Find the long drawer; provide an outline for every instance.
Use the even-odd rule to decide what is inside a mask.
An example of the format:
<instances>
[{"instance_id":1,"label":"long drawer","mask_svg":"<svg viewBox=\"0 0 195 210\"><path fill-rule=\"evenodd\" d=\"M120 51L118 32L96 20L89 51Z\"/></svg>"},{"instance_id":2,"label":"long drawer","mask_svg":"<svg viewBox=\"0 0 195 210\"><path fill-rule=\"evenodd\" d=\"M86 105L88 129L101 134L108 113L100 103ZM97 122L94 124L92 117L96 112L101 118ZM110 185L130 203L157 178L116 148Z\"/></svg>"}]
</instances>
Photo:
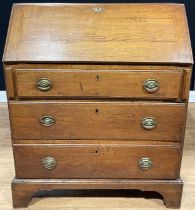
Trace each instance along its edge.
<instances>
[{"instance_id":1,"label":"long drawer","mask_svg":"<svg viewBox=\"0 0 195 210\"><path fill-rule=\"evenodd\" d=\"M49 101L45 102L41 101L31 101L15 102L13 101L9 103L10 114L12 129L12 137L16 139L81 139L90 140L88 139L125 140L151 140L174 141L180 141L183 136L186 111L185 104L164 103L128 102L95 102L91 101L87 102L71 101Z\"/></svg>"},{"instance_id":2,"label":"long drawer","mask_svg":"<svg viewBox=\"0 0 195 210\"><path fill-rule=\"evenodd\" d=\"M175 99L180 97L182 76L182 72L178 70L132 70L68 70L58 69L52 70L42 69L26 70L16 69L15 74L17 95L20 97L89 97L116 97L139 98L150 98L159 99L166 98Z\"/></svg>"},{"instance_id":3,"label":"long drawer","mask_svg":"<svg viewBox=\"0 0 195 210\"><path fill-rule=\"evenodd\" d=\"M69 145L60 145L56 146L52 145L14 145L14 152L16 168L16 177L19 178L135 178L174 179L179 176L180 158L180 149L179 145L169 145L141 144L109 145L100 144L94 145Z\"/></svg>"}]
</instances>

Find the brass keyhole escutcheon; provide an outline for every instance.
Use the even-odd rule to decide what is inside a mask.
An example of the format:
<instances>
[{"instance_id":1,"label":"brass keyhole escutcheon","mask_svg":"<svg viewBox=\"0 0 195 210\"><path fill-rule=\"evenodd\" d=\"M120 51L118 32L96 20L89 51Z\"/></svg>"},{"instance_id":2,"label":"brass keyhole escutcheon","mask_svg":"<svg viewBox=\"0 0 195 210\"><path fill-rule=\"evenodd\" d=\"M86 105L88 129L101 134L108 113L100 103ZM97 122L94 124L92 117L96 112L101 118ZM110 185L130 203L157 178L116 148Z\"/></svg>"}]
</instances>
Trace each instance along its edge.
<instances>
[{"instance_id":1,"label":"brass keyhole escutcheon","mask_svg":"<svg viewBox=\"0 0 195 210\"><path fill-rule=\"evenodd\" d=\"M42 165L45 169L51 170L55 168L57 163L55 159L52 157L44 157L46 158L42 159L41 163Z\"/></svg>"},{"instance_id":2,"label":"brass keyhole escutcheon","mask_svg":"<svg viewBox=\"0 0 195 210\"><path fill-rule=\"evenodd\" d=\"M145 170L149 170L152 166L152 160L150 158L146 157L140 159L138 164L140 169Z\"/></svg>"},{"instance_id":3,"label":"brass keyhole escutcheon","mask_svg":"<svg viewBox=\"0 0 195 210\"><path fill-rule=\"evenodd\" d=\"M54 123L55 125L55 121L54 117L50 116L42 116L40 120L41 125L46 126L44 127L49 127L53 125Z\"/></svg>"},{"instance_id":4,"label":"brass keyhole escutcheon","mask_svg":"<svg viewBox=\"0 0 195 210\"><path fill-rule=\"evenodd\" d=\"M149 93L153 93L158 91L160 87L160 85L158 81L154 79L148 79L144 81L144 89Z\"/></svg>"},{"instance_id":5,"label":"brass keyhole escutcheon","mask_svg":"<svg viewBox=\"0 0 195 210\"><path fill-rule=\"evenodd\" d=\"M157 125L157 123L155 119L151 117L145 117L147 118L143 118L141 122L142 127L145 129L150 130L154 129Z\"/></svg>"},{"instance_id":6,"label":"brass keyhole escutcheon","mask_svg":"<svg viewBox=\"0 0 195 210\"><path fill-rule=\"evenodd\" d=\"M97 13L100 13L104 10L102 8L98 7L92 9Z\"/></svg>"},{"instance_id":7,"label":"brass keyhole escutcheon","mask_svg":"<svg viewBox=\"0 0 195 210\"><path fill-rule=\"evenodd\" d=\"M37 89L43 91L47 91L51 89L52 88L52 84L51 80L50 80L47 78L42 78L38 80L36 84Z\"/></svg>"}]
</instances>

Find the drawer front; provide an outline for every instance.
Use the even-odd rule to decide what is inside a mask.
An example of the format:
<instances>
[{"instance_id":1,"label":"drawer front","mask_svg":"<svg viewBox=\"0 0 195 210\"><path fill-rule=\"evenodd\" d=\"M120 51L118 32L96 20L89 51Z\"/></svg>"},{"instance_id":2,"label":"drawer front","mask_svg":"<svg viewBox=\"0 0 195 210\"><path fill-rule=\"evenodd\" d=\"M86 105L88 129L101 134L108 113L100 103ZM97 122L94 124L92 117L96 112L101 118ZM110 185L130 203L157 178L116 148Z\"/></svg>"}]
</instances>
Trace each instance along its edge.
<instances>
[{"instance_id":1,"label":"drawer front","mask_svg":"<svg viewBox=\"0 0 195 210\"><path fill-rule=\"evenodd\" d=\"M180 150L179 146L139 145L130 145L125 145L82 145L60 145L56 146L42 145L15 145L14 150L16 174L16 178L143 178L174 179L179 176L178 172L180 165Z\"/></svg>"},{"instance_id":2,"label":"drawer front","mask_svg":"<svg viewBox=\"0 0 195 210\"><path fill-rule=\"evenodd\" d=\"M138 70L136 71L122 70L55 70L16 70L16 87L18 97L91 97L110 97L155 98L170 98L174 99L180 97L181 81L182 75L181 71L173 71L169 70L159 71L146 71Z\"/></svg>"},{"instance_id":3,"label":"drawer front","mask_svg":"<svg viewBox=\"0 0 195 210\"><path fill-rule=\"evenodd\" d=\"M25 101L23 102L11 102L9 104L13 138L18 139L75 139L86 140L92 139L99 140L97 139L115 140L119 139L128 140L145 140L180 141L183 135L185 120L185 105L183 104L164 103L118 102L51 102L31 102Z\"/></svg>"}]
</instances>

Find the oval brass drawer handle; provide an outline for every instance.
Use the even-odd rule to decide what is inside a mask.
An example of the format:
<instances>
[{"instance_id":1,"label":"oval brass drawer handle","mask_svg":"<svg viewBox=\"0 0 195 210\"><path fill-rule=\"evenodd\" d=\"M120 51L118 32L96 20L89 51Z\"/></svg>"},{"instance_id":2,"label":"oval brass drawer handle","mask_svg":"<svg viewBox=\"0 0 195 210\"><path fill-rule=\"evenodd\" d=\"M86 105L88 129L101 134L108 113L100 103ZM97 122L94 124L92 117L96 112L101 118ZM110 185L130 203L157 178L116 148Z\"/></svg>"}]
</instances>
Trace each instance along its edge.
<instances>
[{"instance_id":1,"label":"oval brass drawer handle","mask_svg":"<svg viewBox=\"0 0 195 210\"><path fill-rule=\"evenodd\" d=\"M145 129L149 130L154 129L157 125L157 123L155 119L151 117L145 117L147 118L143 118L141 122L142 127Z\"/></svg>"},{"instance_id":2,"label":"oval brass drawer handle","mask_svg":"<svg viewBox=\"0 0 195 210\"><path fill-rule=\"evenodd\" d=\"M51 80L50 80L47 78L42 78L38 80L36 84L37 89L43 91L47 91L51 89L52 88L52 84Z\"/></svg>"},{"instance_id":3,"label":"oval brass drawer handle","mask_svg":"<svg viewBox=\"0 0 195 210\"><path fill-rule=\"evenodd\" d=\"M149 158L147 157L142 158L140 159L138 164L139 164L140 169L145 170L149 170L152 166L152 160Z\"/></svg>"},{"instance_id":4,"label":"oval brass drawer handle","mask_svg":"<svg viewBox=\"0 0 195 210\"><path fill-rule=\"evenodd\" d=\"M42 166L46 169L51 170L55 168L57 163L55 159L52 157L47 157L43 158L41 162Z\"/></svg>"},{"instance_id":5,"label":"oval brass drawer handle","mask_svg":"<svg viewBox=\"0 0 195 210\"><path fill-rule=\"evenodd\" d=\"M147 92L152 93L158 91L160 87L160 85L158 81L154 79L148 79L144 81L144 88Z\"/></svg>"},{"instance_id":6,"label":"oval brass drawer handle","mask_svg":"<svg viewBox=\"0 0 195 210\"><path fill-rule=\"evenodd\" d=\"M42 116L40 120L40 123L44 126L49 127L53 125L54 123L55 125L55 119L51 116Z\"/></svg>"}]
</instances>

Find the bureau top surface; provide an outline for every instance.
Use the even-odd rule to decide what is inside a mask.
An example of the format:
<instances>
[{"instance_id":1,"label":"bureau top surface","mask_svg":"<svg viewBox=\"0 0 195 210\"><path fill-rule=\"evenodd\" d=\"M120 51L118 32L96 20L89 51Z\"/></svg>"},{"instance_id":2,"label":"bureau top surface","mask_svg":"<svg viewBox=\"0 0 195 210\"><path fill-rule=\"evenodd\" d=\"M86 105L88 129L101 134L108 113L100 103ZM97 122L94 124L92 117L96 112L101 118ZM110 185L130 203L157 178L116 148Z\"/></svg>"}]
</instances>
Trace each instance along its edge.
<instances>
[{"instance_id":1,"label":"bureau top surface","mask_svg":"<svg viewBox=\"0 0 195 210\"><path fill-rule=\"evenodd\" d=\"M154 63L189 64L193 63L185 11L184 5L179 4L15 4L13 7L3 59L4 62L65 62L83 62L88 63L92 62L123 63Z\"/></svg>"}]
</instances>

